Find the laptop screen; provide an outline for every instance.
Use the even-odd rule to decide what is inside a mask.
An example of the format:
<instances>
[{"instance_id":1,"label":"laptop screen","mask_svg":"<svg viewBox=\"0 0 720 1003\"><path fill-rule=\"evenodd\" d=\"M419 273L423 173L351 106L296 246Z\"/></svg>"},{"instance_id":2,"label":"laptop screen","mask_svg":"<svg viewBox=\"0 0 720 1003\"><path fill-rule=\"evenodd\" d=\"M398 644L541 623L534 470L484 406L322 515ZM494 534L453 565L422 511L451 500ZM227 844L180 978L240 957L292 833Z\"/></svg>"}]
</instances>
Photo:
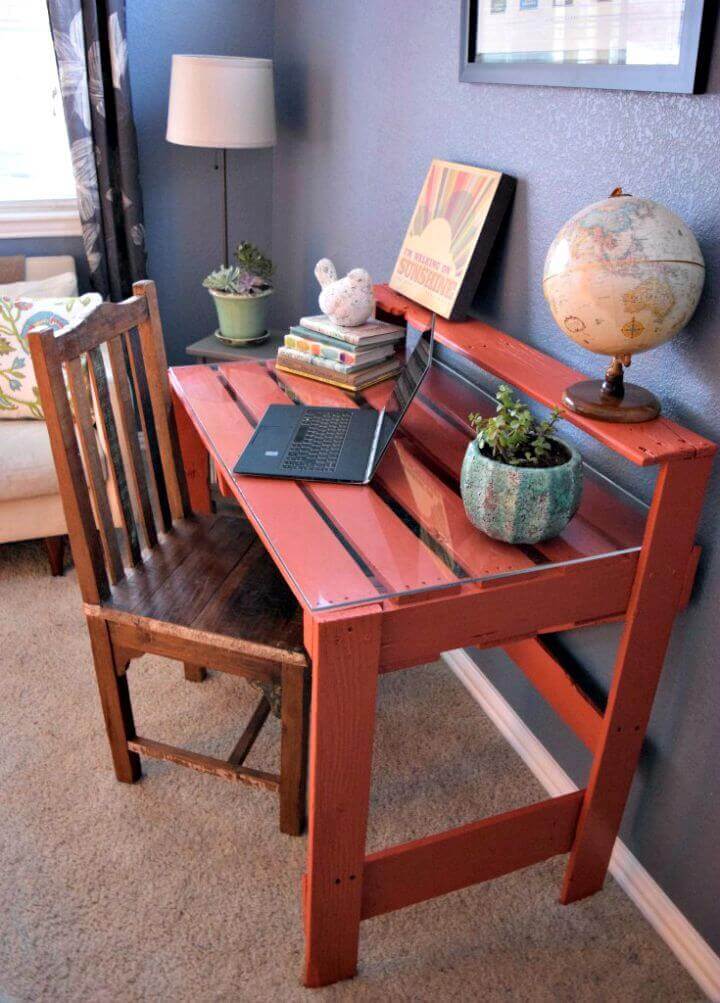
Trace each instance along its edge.
<instances>
[{"instance_id":1,"label":"laptop screen","mask_svg":"<svg viewBox=\"0 0 720 1003\"><path fill-rule=\"evenodd\" d=\"M397 380L385 407L380 416L380 427L369 466L374 471L402 419L404 414L419 388L431 364L435 317L433 313L431 328L423 331Z\"/></svg>"}]
</instances>

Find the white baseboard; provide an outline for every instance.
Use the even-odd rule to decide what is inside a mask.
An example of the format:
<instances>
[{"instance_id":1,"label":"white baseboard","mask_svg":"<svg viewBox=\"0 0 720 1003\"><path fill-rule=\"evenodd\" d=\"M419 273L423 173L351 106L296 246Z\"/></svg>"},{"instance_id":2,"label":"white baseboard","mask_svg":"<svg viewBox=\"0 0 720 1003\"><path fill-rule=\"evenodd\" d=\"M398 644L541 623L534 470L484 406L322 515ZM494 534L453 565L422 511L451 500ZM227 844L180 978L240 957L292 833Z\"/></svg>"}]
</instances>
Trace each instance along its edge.
<instances>
[{"instance_id":1,"label":"white baseboard","mask_svg":"<svg viewBox=\"0 0 720 1003\"><path fill-rule=\"evenodd\" d=\"M610 864L610 873L712 1002L720 1003L720 958L663 891L619 838L615 845ZM576 785L476 664L466 651L460 649L443 654L443 659L551 796L558 796L576 790Z\"/></svg>"}]
</instances>

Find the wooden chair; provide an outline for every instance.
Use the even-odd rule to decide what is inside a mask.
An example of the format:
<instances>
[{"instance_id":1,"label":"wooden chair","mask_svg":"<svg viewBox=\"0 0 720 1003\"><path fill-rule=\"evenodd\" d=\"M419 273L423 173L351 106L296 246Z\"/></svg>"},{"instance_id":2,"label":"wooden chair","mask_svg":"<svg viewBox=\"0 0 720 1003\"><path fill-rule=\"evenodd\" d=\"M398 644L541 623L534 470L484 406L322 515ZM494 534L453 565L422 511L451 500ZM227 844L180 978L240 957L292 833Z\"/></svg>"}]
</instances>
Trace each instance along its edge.
<instances>
[{"instance_id":1,"label":"wooden chair","mask_svg":"<svg viewBox=\"0 0 720 1003\"><path fill-rule=\"evenodd\" d=\"M30 334L30 346L50 436L90 637L100 695L116 776L129 784L141 778L140 756L166 760L227 779L279 791L281 832L298 835L304 827L309 669L303 646L300 608L246 519L229 516L198 516L191 512L171 405L165 354L155 286L148 280L134 284L135 296L119 304L103 304L78 326L57 338L50 330ZM265 689L280 686L282 734L280 776L242 765L272 708L265 694L227 760L192 752L137 735L126 674L131 661L147 652L184 662L186 679L200 681L207 667L257 681ZM109 479L121 512L113 518L93 425L106 445Z\"/></svg>"}]
</instances>

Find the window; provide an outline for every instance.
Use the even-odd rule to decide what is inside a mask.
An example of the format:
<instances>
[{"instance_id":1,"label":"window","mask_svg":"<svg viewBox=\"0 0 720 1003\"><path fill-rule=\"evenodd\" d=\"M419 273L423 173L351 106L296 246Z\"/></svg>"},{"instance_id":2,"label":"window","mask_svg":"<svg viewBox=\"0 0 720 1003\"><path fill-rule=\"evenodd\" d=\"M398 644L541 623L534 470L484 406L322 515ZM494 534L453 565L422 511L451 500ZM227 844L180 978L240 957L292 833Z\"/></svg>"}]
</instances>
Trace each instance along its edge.
<instances>
[{"instance_id":1,"label":"window","mask_svg":"<svg viewBox=\"0 0 720 1003\"><path fill-rule=\"evenodd\" d=\"M80 230L69 145L45 0L2 0L0 7L0 93L2 97L2 130L0 134L0 237L16 237L79 234Z\"/></svg>"}]
</instances>

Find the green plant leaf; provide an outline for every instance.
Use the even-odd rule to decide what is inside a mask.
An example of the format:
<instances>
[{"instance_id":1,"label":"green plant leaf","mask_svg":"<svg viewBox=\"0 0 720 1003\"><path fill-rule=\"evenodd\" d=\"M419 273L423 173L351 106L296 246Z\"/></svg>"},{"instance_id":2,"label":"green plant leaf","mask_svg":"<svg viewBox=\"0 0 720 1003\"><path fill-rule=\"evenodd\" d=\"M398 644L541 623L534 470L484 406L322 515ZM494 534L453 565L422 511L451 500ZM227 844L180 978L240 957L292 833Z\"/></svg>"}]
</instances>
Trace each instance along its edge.
<instances>
[{"instance_id":1,"label":"green plant leaf","mask_svg":"<svg viewBox=\"0 0 720 1003\"><path fill-rule=\"evenodd\" d=\"M553 446L548 438L561 413L559 408L553 408L549 419L536 422L529 407L517 399L509 386L501 383L496 392L496 407L494 417L487 418L475 413L468 414L468 421L476 435L479 448L490 452L493 457L511 465L537 466L545 464Z\"/></svg>"}]
</instances>

